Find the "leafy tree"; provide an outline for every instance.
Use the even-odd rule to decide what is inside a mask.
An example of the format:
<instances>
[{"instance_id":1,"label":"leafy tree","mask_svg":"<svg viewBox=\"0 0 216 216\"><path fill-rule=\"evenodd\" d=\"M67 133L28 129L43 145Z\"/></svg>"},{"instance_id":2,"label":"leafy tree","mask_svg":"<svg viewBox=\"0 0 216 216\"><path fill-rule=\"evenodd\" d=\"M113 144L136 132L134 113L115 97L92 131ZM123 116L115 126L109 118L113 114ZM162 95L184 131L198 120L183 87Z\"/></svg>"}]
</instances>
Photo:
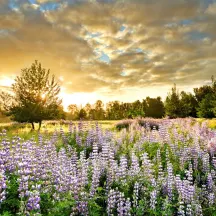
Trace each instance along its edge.
<instances>
[{"instance_id":1,"label":"leafy tree","mask_svg":"<svg viewBox=\"0 0 216 216\"><path fill-rule=\"evenodd\" d=\"M106 115L108 119L114 120L118 120L123 118L123 111L121 105L119 101L113 101L109 102L106 106ZM125 110L124 111L125 113Z\"/></svg>"},{"instance_id":2,"label":"leafy tree","mask_svg":"<svg viewBox=\"0 0 216 216\"><path fill-rule=\"evenodd\" d=\"M170 93L169 91L167 98L166 96L165 105L166 115L167 115L172 118L175 118L180 116L181 112L180 95L178 91L177 92L176 84L174 84L174 88L173 86Z\"/></svg>"},{"instance_id":3,"label":"leafy tree","mask_svg":"<svg viewBox=\"0 0 216 216\"><path fill-rule=\"evenodd\" d=\"M87 118L87 114L85 110L86 109L81 108L79 112L78 117L80 119L86 119Z\"/></svg>"},{"instance_id":4,"label":"leafy tree","mask_svg":"<svg viewBox=\"0 0 216 216\"><path fill-rule=\"evenodd\" d=\"M87 103L84 108L84 110L85 110L87 115L87 119L90 119L90 115L89 115L92 108L90 103Z\"/></svg>"},{"instance_id":5,"label":"leafy tree","mask_svg":"<svg viewBox=\"0 0 216 216\"><path fill-rule=\"evenodd\" d=\"M187 93L183 91L180 94L180 99L181 97L180 102L181 112L180 117L188 117L188 116L192 117L196 117L197 116L196 112L197 114L197 109L198 103L196 99L191 93Z\"/></svg>"},{"instance_id":6,"label":"leafy tree","mask_svg":"<svg viewBox=\"0 0 216 216\"><path fill-rule=\"evenodd\" d=\"M133 117L133 113L130 111L134 108L133 107L132 103L121 103L120 107L120 111L119 111L120 113L119 114L121 118L131 118Z\"/></svg>"},{"instance_id":7,"label":"leafy tree","mask_svg":"<svg viewBox=\"0 0 216 216\"><path fill-rule=\"evenodd\" d=\"M93 120L97 120L97 115L98 117L97 112L96 110L92 108L89 112L89 118Z\"/></svg>"},{"instance_id":8,"label":"leafy tree","mask_svg":"<svg viewBox=\"0 0 216 216\"><path fill-rule=\"evenodd\" d=\"M143 117L145 114L143 110L143 104L138 100L136 100L136 101L132 103L132 108L130 111L129 109L130 117L134 118L135 117L139 117L137 116Z\"/></svg>"},{"instance_id":9,"label":"leafy tree","mask_svg":"<svg viewBox=\"0 0 216 216\"><path fill-rule=\"evenodd\" d=\"M199 104L198 103L197 113L198 117L207 118L212 118L216 116L216 81L213 75L212 78L212 85L206 86L208 85L205 85L199 88L196 88L194 89L195 95Z\"/></svg>"},{"instance_id":10,"label":"leafy tree","mask_svg":"<svg viewBox=\"0 0 216 216\"><path fill-rule=\"evenodd\" d=\"M210 94L205 95L205 96L199 104L199 106L197 110L198 111L197 113L198 117L203 118L212 118L216 116L215 113L216 115L215 111L215 107L216 103L215 104L216 98L214 97L213 99L213 95L209 93Z\"/></svg>"},{"instance_id":11,"label":"leafy tree","mask_svg":"<svg viewBox=\"0 0 216 216\"><path fill-rule=\"evenodd\" d=\"M74 120L78 119L79 111L79 110L76 104L70 104L68 107L68 111L69 111L68 115L68 119Z\"/></svg>"},{"instance_id":12,"label":"leafy tree","mask_svg":"<svg viewBox=\"0 0 216 216\"><path fill-rule=\"evenodd\" d=\"M147 97L145 101L146 101L147 106L146 107L146 111L145 113L147 117L160 118L164 117L165 111L164 105L160 97L154 98Z\"/></svg>"},{"instance_id":13,"label":"leafy tree","mask_svg":"<svg viewBox=\"0 0 216 216\"><path fill-rule=\"evenodd\" d=\"M101 120L105 119L105 112L103 108L104 106L103 102L101 100L97 100L95 104L95 108L97 115L97 120Z\"/></svg>"},{"instance_id":14,"label":"leafy tree","mask_svg":"<svg viewBox=\"0 0 216 216\"><path fill-rule=\"evenodd\" d=\"M212 87L208 85L203 85L205 86L202 86L198 88L194 88L195 97L198 103L200 103L204 97L208 94L212 94L213 92Z\"/></svg>"},{"instance_id":15,"label":"leafy tree","mask_svg":"<svg viewBox=\"0 0 216 216\"><path fill-rule=\"evenodd\" d=\"M32 129L34 129L34 123L39 123L39 130L43 120L47 120L64 118L65 114L61 105L62 101L57 97L60 91L60 87L56 81L54 76L50 77L50 70L44 69L38 61L35 61L30 68L25 68L21 70L21 75L15 78L15 82L12 86L13 95L5 93L1 93L1 98L4 104L4 108L7 115L11 116L12 120L19 122L28 122L32 124Z\"/></svg>"}]
</instances>

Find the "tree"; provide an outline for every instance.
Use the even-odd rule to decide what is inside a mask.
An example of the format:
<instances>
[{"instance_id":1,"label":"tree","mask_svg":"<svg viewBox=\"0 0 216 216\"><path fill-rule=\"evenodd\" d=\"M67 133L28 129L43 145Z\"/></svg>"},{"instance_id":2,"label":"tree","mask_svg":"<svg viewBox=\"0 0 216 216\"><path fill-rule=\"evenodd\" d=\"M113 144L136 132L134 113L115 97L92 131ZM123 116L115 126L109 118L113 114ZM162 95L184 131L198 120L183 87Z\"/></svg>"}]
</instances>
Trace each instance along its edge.
<instances>
[{"instance_id":1,"label":"tree","mask_svg":"<svg viewBox=\"0 0 216 216\"><path fill-rule=\"evenodd\" d=\"M197 111L198 103L196 99L191 93L187 93L183 91L180 94L180 99L181 115L180 117L197 117Z\"/></svg>"},{"instance_id":2,"label":"tree","mask_svg":"<svg viewBox=\"0 0 216 216\"><path fill-rule=\"evenodd\" d=\"M86 119L87 115L86 111L84 110L86 109L81 108L79 112L78 117L80 119Z\"/></svg>"},{"instance_id":3,"label":"tree","mask_svg":"<svg viewBox=\"0 0 216 216\"><path fill-rule=\"evenodd\" d=\"M103 108L104 106L103 102L101 100L97 100L95 104L96 116L97 114L97 120L101 120L105 119L105 112Z\"/></svg>"},{"instance_id":4,"label":"tree","mask_svg":"<svg viewBox=\"0 0 216 216\"><path fill-rule=\"evenodd\" d=\"M198 101L197 116L203 118L212 118L216 116L216 81L213 75L211 79L212 81L212 85L206 85L202 86L199 88L195 88L194 90L197 101Z\"/></svg>"},{"instance_id":5,"label":"tree","mask_svg":"<svg viewBox=\"0 0 216 216\"><path fill-rule=\"evenodd\" d=\"M86 110L87 115L87 119L91 119L90 112L92 108L90 103L87 103L84 108L85 112Z\"/></svg>"},{"instance_id":6,"label":"tree","mask_svg":"<svg viewBox=\"0 0 216 216\"><path fill-rule=\"evenodd\" d=\"M78 119L79 111L79 110L76 104L70 104L68 107L69 115L68 113L68 118L72 120L74 120Z\"/></svg>"},{"instance_id":7,"label":"tree","mask_svg":"<svg viewBox=\"0 0 216 216\"><path fill-rule=\"evenodd\" d=\"M129 110L130 115L129 113L129 117L133 118L136 117L144 117L145 114L143 110L143 104L138 100L137 100L133 102L132 104L132 108L133 109Z\"/></svg>"},{"instance_id":8,"label":"tree","mask_svg":"<svg viewBox=\"0 0 216 216\"><path fill-rule=\"evenodd\" d=\"M160 97L154 98L147 97L145 101L146 101L147 106L146 107L146 116L149 117L158 118L162 118L164 116L165 112L164 104L163 103Z\"/></svg>"},{"instance_id":9,"label":"tree","mask_svg":"<svg viewBox=\"0 0 216 216\"><path fill-rule=\"evenodd\" d=\"M213 91L212 87L208 85L203 85L205 86L202 86L198 88L194 88L194 91L195 97L198 103L200 103L204 97L208 94L212 94L213 92Z\"/></svg>"},{"instance_id":10,"label":"tree","mask_svg":"<svg viewBox=\"0 0 216 216\"><path fill-rule=\"evenodd\" d=\"M176 88L176 84L174 84L174 86L171 90L171 91L166 98L165 103L165 107L166 115L167 115L172 118L174 118L179 117L181 113L180 100L180 95L177 90Z\"/></svg>"},{"instance_id":11,"label":"tree","mask_svg":"<svg viewBox=\"0 0 216 216\"><path fill-rule=\"evenodd\" d=\"M212 94L207 94L202 100L199 105L198 109L197 110L198 112L197 113L198 117L203 118L212 118L216 116L215 109L215 104L216 106L215 102L216 100L215 96L214 99Z\"/></svg>"},{"instance_id":12,"label":"tree","mask_svg":"<svg viewBox=\"0 0 216 216\"><path fill-rule=\"evenodd\" d=\"M124 112L126 111L124 109L123 111L121 105L119 101L112 101L108 103L107 102L106 109L106 115L108 119L113 120L118 120L124 118L122 117Z\"/></svg>"},{"instance_id":13,"label":"tree","mask_svg":"<svg viewBox=\"0 0 216 216\"><path fill-rule=\"evenodd\" d=\"M60 87L56 81L54 75L50 78L50 70L44 69L38 61L35 61L30 68L25 68L21 70L21 75L15 78L15 82L12 86L13 96L12 94L2 93L1 98L4 104L4 109L7 115L11 117L12 120L19 122L28 122L32 124L32 129L34 129L34 123L39 123L39 131L43 120L48 120L64 118L65 114L61 105L62 101L57 97L60 91ZM11 101L7 105L7 100ZM8 98L5 97L8 96Z\"/></svg>"}]
</instances>

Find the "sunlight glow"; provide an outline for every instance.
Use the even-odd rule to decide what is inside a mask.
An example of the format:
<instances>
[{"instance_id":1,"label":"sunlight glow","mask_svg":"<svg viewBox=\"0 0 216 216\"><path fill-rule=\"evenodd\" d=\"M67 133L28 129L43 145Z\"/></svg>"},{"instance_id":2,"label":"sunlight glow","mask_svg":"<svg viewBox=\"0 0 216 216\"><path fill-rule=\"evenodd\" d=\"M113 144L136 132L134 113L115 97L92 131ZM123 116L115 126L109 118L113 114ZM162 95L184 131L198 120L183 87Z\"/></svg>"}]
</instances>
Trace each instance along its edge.
<instances>
[{"instance_id":1,"label":"sunlight glow","mask_svg":"<svg viewBox=\"0 0 216 216\"><path fill-rule=\"evenodd\" d=\"M99 99L97 94L95 93L76 93L70 94L63 92L60 93L60 98L62 98L62 104L64 108L65 111L67 111L67 107L71 104L75 104L79 107L84 107L88 102L92 104L95 103L96 100Z\"/></svg>"},{"instance_id":2,"label":"sunlight glow","mask_svg":"<svg viewBox=\"0 0 216 216\"><path fill-rule=\"evenodd\" d=\"M0 86L9 87L14 83L14 79L11 78L6 76L0 76Z\"/></svg>"}]
</instances>

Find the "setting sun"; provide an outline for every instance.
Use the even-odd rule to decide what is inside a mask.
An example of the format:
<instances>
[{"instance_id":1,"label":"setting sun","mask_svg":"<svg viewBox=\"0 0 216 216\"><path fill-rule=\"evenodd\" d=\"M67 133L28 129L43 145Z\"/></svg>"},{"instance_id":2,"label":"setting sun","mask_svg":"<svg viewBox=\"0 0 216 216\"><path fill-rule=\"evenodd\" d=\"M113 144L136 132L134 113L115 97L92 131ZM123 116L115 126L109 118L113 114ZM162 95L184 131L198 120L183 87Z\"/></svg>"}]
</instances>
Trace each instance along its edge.
<instances>
[{"instance_id":1,"label":"setting sun","mask_svg":"<svg viewBox=\"0 0 216 216\"><path fill-rule=\"evenodd\" d=\"M6 87L10 87L14 82L14 79L6 76L0 76L0 86Z\"/></svg>"}]
</instances>

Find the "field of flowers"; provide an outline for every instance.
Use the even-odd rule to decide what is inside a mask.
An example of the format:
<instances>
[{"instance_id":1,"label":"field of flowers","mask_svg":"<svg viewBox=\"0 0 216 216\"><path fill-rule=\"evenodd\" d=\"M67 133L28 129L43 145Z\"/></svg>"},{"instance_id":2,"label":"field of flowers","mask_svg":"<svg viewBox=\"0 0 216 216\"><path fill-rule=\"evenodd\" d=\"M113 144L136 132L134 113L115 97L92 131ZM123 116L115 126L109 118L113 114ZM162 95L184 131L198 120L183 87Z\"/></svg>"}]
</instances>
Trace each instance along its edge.
<instances>
[{"instance_id":1,"label":"field of flowers","mask_svg":"<svg viewBox=\"0 0 216 216\"><path fill-rule=\"evenodd\" d=\"M188 215L204 215L208 216L216 214L216 159L214 155L216 151L216 131L208 128L205 122L199 123L191 119L178 119L174 120L163 120L158 123L159 127L152 127L147 122L143 125L133 123L126 129L116 130L104 129L97 123L89 125L84 122L80 122L76 125L70 123L67 132L61 128L52 133L46 133L34 135L29 139L25 139L20 136L9 136L4 129L0 135L0 215L41 215L58 216L87 215L97 216L110 215L128 216L133 215L141 216L146 215Z\"/></svg>"}]
</instances>

